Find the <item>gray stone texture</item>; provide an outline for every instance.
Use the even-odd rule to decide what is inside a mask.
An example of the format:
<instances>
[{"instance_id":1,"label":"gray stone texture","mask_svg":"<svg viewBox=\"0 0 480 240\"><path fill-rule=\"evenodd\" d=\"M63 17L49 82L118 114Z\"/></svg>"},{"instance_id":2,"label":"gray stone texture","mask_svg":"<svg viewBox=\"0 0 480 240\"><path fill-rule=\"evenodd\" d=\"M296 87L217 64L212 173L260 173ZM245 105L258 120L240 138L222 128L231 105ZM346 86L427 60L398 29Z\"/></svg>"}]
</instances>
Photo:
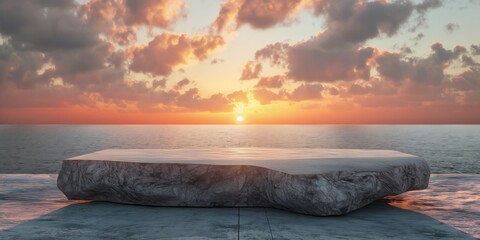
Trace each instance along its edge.
<instances>
[{"instance_id":1,"label":"gray stone texture","mask_svg":"<svg viewBox=\"0 0 480 240\"><path fill-rule=\"evenodd\" d=\"M393 151L381 150L292 149L243 149L178 149L174 150L148 149L137 150L117 149L106 150L65 160L58 177L57 185L68 198L74 200L92 200L155 206L208 207L271 207L311 215L323 216L344 214L360 208L378 199L412 190L423 189L428 186L430 171L427 163L421 158Z\"/></svg>"}]
</instances>

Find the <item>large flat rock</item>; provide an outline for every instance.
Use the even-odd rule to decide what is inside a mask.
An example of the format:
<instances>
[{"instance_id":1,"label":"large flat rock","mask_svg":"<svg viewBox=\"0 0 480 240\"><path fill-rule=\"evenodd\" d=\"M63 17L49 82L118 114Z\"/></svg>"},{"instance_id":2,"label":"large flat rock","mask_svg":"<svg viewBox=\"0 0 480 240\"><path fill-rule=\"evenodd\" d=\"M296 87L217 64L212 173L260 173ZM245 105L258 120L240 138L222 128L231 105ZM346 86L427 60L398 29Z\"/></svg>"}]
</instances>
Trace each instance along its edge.
<instances>
[{"instance_id":1,"label":"large flat rock","mask_svg":"<svg viewBox=\"0 0 480 240\"><path fill-rule=\"evenodd\" d=\"M122 203L158 206L219 207L273 207L311 215L340 215L357 209L385 196L396 195L410 190L425 189L428 185L430 173L428 164L421 158L400 152L385 150L308 149L227 148L219 149L109 149L64 160L58 179L57 185L69 199L80 200L95 200Z\"/></svg>"}]
</instances>

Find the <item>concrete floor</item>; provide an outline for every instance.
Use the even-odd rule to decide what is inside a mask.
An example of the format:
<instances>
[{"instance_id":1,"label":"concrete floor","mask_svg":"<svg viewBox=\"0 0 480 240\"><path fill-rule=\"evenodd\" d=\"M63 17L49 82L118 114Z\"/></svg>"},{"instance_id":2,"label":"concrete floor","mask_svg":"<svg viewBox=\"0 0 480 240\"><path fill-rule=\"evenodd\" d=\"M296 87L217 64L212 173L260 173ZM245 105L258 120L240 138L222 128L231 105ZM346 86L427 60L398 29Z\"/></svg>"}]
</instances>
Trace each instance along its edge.
<instances>
[{"instance_id":1,"label":"concrete floor","mask_svg":"<svg viewBox=\"0 0 480 240\"><path fill-rule=\"evenodd\" d=\"M431 189L406 194L387 200L378 201L366 207L343 216L333 217L319 217L296 214L281 210L265 208L179 208L136 206L99 202L68 201L56 187L56 174L0 174L0 239L388 239L473 239L480 236L479 227L476 223L480 218L478 192L480 175L442 175L432 176ZM452 189L464 185L464 189L452 195Z\"/></svg>"}]
</instances>

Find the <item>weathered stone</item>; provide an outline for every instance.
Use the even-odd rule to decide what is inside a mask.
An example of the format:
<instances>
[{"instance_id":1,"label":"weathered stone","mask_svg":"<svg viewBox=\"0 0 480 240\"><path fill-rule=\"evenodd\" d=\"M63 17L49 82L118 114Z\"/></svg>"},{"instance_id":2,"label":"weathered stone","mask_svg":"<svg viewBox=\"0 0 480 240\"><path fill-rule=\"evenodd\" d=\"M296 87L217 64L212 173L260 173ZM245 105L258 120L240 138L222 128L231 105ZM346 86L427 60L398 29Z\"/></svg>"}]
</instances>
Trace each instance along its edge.
<instances>
[{"instance_id":1,"label":"weathered stone","mask_svg":"<svg viewBox=\"0 0 480 240\"><path fill-rule=\"evenodd\" d=\"M64 160L57 182L59 188L70 199L107 201L121 203L160 206L223 207L274 207L312 215L340 215L357 209L385 196L395 195L411 190L427 188L430 174L429 166L422 158L394 151L384 150L309 149L226 148L228 149L113 149L101 151Z\"/></svg>"}]
</instances>

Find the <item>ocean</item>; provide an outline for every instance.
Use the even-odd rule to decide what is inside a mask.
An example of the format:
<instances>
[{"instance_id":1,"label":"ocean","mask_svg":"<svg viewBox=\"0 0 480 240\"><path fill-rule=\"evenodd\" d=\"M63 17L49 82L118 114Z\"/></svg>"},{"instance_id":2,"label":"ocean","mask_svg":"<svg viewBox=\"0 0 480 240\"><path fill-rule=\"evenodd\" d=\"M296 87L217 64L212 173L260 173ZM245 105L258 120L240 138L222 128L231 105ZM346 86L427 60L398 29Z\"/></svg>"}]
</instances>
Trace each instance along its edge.
<instances>
[{"instance_id":1,"label":"ocean","mask_svg":"<svg viewBox=\"0 0 480 240\"><path fill-rule=\"evenodd\" d=\"M367 149L390 149L412 154L425 158L429 163L433 173L473 173L480 174L480 125L0 125L0 173L58 173L63 159L108 148L197 148L220 147L258 147L291 148L332 148Z\"/></svg>"}]
</instances>

